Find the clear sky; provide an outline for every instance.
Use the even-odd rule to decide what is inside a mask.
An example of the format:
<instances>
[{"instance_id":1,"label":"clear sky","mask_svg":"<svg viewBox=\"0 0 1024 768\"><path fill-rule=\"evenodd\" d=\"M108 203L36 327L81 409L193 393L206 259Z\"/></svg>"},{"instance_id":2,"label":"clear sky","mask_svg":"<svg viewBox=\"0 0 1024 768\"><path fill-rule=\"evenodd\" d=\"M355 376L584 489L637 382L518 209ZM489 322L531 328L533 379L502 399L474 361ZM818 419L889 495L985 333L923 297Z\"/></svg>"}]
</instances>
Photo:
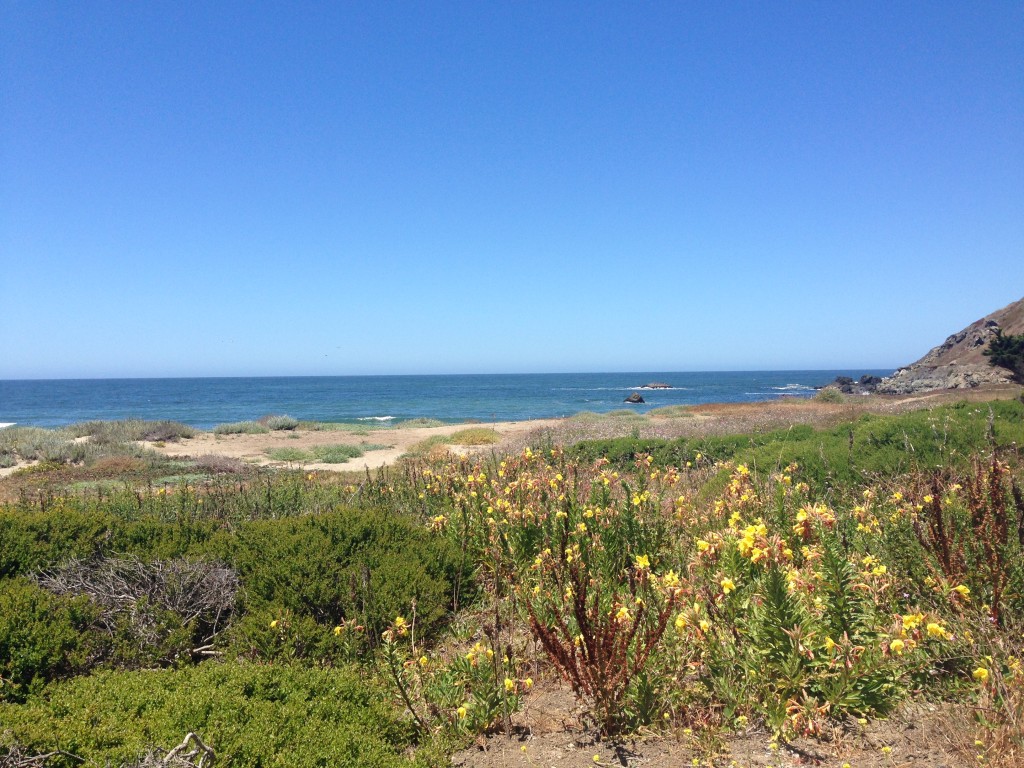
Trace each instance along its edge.
<instances>
[{"instance_id":1,"label":"clear sky","mask_svg":"<svg viewBox=\"0 0 1024 768\"><path fill-rule=\"evenodd\" d=\"M0 2L0 378L856 368L884 368L909 363L971 321L1024 296L1024 2L389 2Z\"/></svg>"}]
</instances>

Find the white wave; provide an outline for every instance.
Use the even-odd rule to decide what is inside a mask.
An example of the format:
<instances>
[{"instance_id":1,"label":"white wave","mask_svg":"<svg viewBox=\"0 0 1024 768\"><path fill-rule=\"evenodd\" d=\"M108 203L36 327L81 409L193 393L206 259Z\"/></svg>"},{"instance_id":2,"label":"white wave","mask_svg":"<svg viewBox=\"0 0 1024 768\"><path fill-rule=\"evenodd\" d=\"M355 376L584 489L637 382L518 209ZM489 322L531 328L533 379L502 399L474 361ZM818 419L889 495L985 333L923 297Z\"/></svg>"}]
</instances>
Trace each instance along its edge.
<instances>
[{"instance_id":1,"label":"white wave","mask_svg":"<svg viewBox=\"0 0 1024 768\"><path fill-rule=\"evenodd\" d=\"M798 390L811 391L815 388L807 385L797 384L788 384L783 386L771 387L771 389L776 390L788 391L793 390Z\"/></svg>"},{"instance_id":2,"label":"white wave","mask_svg":"<svg viewBox=\"0 0 1024 768\"><path fill-rule=\"evenodd\" d=\"M382 416L360 417L356 419L359 421L387 421L392 420L396 417L388 415L389 416Z\"/></svg>"},{"instance_id":3,"label":"white wave","mask_svg":"<svg viewBox=\"0 0 1024 768\"><path fill-rule=\"evenodd\" d=\"M0 422L0 429L1 429L8 427L13 426L16 424L13 422Z\"/></svg>"}]
</instances>

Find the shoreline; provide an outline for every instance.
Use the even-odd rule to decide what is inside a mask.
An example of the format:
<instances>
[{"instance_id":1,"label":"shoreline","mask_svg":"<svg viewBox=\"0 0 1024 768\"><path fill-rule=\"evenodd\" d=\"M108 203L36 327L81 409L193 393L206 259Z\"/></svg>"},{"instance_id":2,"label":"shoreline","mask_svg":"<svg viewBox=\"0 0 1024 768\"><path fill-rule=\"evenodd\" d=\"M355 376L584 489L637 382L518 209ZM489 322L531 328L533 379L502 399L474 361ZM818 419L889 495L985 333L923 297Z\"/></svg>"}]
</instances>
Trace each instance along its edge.
<instances>
[{"instance_id":1,"label":"shoreline","mask_svg":"<svg viewBox=\"0 0 1024 768\"><path fill-rule=\"evenodd\" d=\"M868 413L886 415L961 401L979 402L1021 396L1020 386L990 386L973 389L942 390L908 395L847 396L842 402L825 402L803 397L780 397L762 401L709 403L671 407L640 413L625 408L606 413L581 412L569 417L417 426L358 425L307 427L256 434L217 435L212 431L200 431L193 437L167 442L143 442L139 444L169 458L219 457L256 466L289 468L325 472L357 472L391 466L411 451L436 452L445 450L461 456L492 452L513 453L538 442L561 446L587 440L633 436L644 439L670 439L769 431L802 424L825 429ZM365 450L362 455L343 462L329 463L308 458L314 450L349 445ZM461 444L444 440L465 430L493 431L495 440L478 444ZM0 480L34 463L22 462L0 470ZM301 459L275 459L269 452L290 451Z\"/></svg>"}]
</instances>

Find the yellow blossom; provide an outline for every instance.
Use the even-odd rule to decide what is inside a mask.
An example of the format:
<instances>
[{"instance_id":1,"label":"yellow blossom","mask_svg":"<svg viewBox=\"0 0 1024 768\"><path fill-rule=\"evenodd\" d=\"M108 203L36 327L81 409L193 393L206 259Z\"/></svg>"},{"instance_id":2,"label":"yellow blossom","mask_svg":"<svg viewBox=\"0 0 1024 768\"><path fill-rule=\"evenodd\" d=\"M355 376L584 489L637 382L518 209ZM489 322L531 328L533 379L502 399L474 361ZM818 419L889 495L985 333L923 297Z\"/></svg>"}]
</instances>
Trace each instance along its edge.
<instances>
[{"instance_id":1,"label":"yellow blossom","mask_svg":"<svg viewBox=\"0 0 1024 768\"><path fill-rule=\"evenodd\" d=\"M900 639L894 639L890 644L890 648L891 652L897 655L901 655L904 651L905 647L904 641Z\"/></svg>"},{"instance_id":2,"label":"yellow blossom","mask_svg":"<svg viewBox=\"0 0 1024 768\"><path fill-rule=\"evenodd\" d=\"M342 634L343 630L343 626L339 625L339 626L334 627L333 632L335 636L339 636Z\"/></svg>"},{"instance_id":3,"label":"yellow blossom","mask_svg":"<svg viewBox=\"0 0 1024 768\"><path fill-rule=\"evenodd\" d=\"M635 561L635 565L638 570L644 570L650 568L650 563L649 556L645 555L637 555Z\"/></svg>"},{"instance_id":4,"label":"yellow blossom","mask_svg":"<svg viewBox=\"0 0 1024 768\"><path fill-rule=\"evenodd\" d=\"M505 677L504 681L504 685L506 692L512 692L515 687L515 681L510 678Z\"/></svg>"},{"instance_id":5,"label":"yellow blossom","mask_svg":"<svg viewBox=\"0 0 1024 768\"><path fill-rule=\"evenodd\" d=\"M529 677L524 680L524 684L527 689L528 689L532 688L533 684L533 679Z\"/></svg>"},{"instance_id":6,"label":"yellow blossom","mask_svg":"<svg viewBox=\"0 0 1024 768\"><path fill-rule=\"evenodd\" d=\"M969 600L970 596L970 590L966 585L961 584L955 587L954 587L952 591L957 592L964 600Z\"/></svg>"},{"instance_id":7,"label":"yellow blossom","mask_svg":"<svg viewBox=\"0 0 1024 768\"><path fill-rule=\"evenodd\" d=\"M979 682L984 683L988 680L990 674L987 668L983 667L979 667L973 671L972 676L975 680Z\"/></svg>"},{"instance_id":8,"label":"yellow blossom","mask_svg":"<svg viewBox=\"0 0 1024 768\"><path fill-rule=\"evenodd\" d=\"M724 594L728 594L735 590L735 583L727 577L721 580L720 583L723 590Z\"/></svg>"},{"instance_id":9,"label":"yellow blossom","mask_svg":"<svg viewBox=\"0 0 1024 768\"><path fill-rule=\"evenodd\" d=\"M457 714L460 719L465 719L467 715L467 709L464 705L457 708Z\"/></svg>"},{"instance_id":10,"label":"yellow blossom","mask_svg":"<svg viewBox=\"0 0 1024 768\"><path fill-rule=\"evenodd\" d=\"M271 621L269 625L271 629L275 629L279 626L279 621L275 619Z\"/></svg>"},{"instance_id":11,"label":"yellow blossom","mask_svg":"<svg viewBox=\"0 0 1024 768\"><path fill-rule=\"evenodd\" d=\"M926 629L927 635L944 639L949 637L948 631L939 623L935 622L927 623Z\"/></svg>"}]
</instances>

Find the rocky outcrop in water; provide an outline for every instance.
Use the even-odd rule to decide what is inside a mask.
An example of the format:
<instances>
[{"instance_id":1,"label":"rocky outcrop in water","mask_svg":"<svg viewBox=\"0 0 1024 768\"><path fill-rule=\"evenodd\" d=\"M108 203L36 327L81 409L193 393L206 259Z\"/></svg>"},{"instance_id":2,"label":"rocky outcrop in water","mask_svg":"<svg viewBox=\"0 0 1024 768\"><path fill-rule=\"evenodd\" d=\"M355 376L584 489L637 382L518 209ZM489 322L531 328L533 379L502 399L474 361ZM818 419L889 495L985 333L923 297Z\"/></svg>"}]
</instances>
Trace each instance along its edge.
<instances>
[{"instance_id":1,"label":"rocky outcrop in water","mask_svg":"<svg viewBox=\"0 0 1024 768\"><path fill-rule=\"evenodd\" d=\"M634 392L624 400L625 403L636 404L641 404L646 403L644 399L638 392Z\"/></svg>"},{"instance_id":2,"label":"rocky outcrop in water","mask_svg":"<svg viewBox=\"0 0 1024 768\"><path fill-rule=\"evenodd\" d=\"M871 394L877 391L877 387L882 383L883 379L880 377L872 375L863 375L858 380L845 376L838 376L834 381L822 388L830 387L836 389L845 394Z\"/></svg>"},{"instance_id":3,"label":"rocky outcrop in water","mask_svg":"<svg viewBox=\"0 0 1024 768\"><path fill-rule=\"evenodd\" d=\"M942 389L968 389L984 385L1009 383L1012 375L1004 369L992 367L983 353L998 329L1007 335L1024 333L1024 298L973 323L966 328L950 336L915 363L899 369L891 376L885 377L875 390L882 393L907 394Z\"/></svg>"}]
</instances>

